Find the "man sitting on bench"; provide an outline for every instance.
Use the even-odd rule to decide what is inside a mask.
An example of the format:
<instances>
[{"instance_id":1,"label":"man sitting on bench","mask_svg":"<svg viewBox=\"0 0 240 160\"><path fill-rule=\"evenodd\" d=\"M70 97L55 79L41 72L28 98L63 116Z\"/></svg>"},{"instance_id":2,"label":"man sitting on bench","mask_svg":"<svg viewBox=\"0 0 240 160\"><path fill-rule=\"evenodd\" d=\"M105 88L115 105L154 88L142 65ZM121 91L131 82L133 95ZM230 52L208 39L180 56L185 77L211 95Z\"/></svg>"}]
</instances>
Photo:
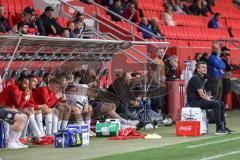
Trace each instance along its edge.
<instances>
[{"instance_id":1,"label":"man sitting on bench","mask_svg":"<svg viewBox=\"0 0 240 160\"><path fill-rule=\"evenodd\" d=\"M212 99L212 97L208 96L205 91L205 85L206 81L205 77L207 73L207 64L204 62L200 61L199 63L198 61L196 68L197 72L196 73L189 81L187 87L187 100L188 104L192 107L199 107L202 109L213 109L215 118L216 120L216 130L215 134L217 135L221 135L226 134L233 133L235 132L231 130L226 127L226 123L224 113L225 115L225 104L221 101Z\"/></svg>"}]
</instances>

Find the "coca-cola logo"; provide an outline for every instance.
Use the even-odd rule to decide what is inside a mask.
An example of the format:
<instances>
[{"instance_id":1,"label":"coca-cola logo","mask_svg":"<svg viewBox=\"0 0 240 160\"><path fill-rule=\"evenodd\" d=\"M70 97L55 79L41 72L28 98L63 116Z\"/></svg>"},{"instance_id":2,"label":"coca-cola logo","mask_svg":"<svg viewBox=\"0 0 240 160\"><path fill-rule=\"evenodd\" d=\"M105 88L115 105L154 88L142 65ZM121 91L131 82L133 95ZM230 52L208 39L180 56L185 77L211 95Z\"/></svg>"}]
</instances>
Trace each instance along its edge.
<instances>
[{"instance_id":1,"label":"coca-cola logo","mask_svg":"<svg viewBox=\"0 0 240 160\"><path fill-rule=\"evenodd\" d=\"M179 131L191 131L192 130L192 126L180 126L179 129Z\"/></svg>"}]
</instances>

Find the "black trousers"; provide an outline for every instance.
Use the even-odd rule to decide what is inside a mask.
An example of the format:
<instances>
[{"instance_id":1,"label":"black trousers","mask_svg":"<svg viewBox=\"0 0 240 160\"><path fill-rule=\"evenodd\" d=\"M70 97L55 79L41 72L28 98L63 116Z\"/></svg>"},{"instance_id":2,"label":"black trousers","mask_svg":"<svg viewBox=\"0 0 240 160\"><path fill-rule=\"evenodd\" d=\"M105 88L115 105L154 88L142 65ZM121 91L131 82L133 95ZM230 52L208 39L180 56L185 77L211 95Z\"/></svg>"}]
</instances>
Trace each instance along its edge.
<instances>
[{"instance_id":1,"label":"black trousers","mask_svg":"<svg viewBox=\"0 0 240 160\"><path fill-rule=\"evenodd\" d=\"M132 107L129 105L125 103L122 103L120 102L117 107L116 110L117 113L121 115L121 117L125 118L126 119L136 120L137 118L136 111L135 113L133 107Z\"/></svg>"},{"instance_id":2,"label":"black trousers","mask_svg":"<svg viewBox=\"0 0 240 160\"><path fill-rule=\"evenodd\" d=\"M204 99L196 101L188 102L191 107L198 107L202 109L213 109L214 114L216 122L217 129L221 128L226 125L225 116L224 117L225 111L225 106L224 102L223 102L219 100L214 100L208 101L210 100L202 100Z\"/></svg>"},{"instance_id":3,"label":"black trousers","mask_svg":"<svg viewBox=\"0 0 240 160\"><path fill-rule=\"evenodd\" d=\"M211 95L214 99L221 100L223 88L223 85L222 78L209 77L206 85L208 91L211 91Z\"/></svg>"},{"instance_id":4,"label":"black trousers","mask_svg":"<svg viewBox=\"0 0 240 160\"><path fill-rule=\"evenodd\" d=\"M226 105L227 101L227 97L229 92L230 92L231 88L231 82L230 78L223 78L223 89L222 96L222 100Z\"/></svg>"}]
</instances>

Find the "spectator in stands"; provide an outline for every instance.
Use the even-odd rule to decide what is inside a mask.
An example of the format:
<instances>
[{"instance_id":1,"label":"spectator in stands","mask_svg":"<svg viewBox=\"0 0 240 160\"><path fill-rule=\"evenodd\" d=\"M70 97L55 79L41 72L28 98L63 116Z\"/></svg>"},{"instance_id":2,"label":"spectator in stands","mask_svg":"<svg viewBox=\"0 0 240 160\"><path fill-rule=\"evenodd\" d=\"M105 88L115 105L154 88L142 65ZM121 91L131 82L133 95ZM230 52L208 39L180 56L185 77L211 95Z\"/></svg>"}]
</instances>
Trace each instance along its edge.
<instances>
[{"instance_id":1,"label":"spectator in stands","mask_svg":"<svg viewBox=\"0 0 240 160\"><path fill-rule=\"evenodd\" d=\"M63 28L58 24L56 20L53 16L53 12L54 10L51 6L47 6L45 9L44 13L41 15L41 19L46 32L46 35L52 34L54 35L58 34L56 35L61 35L63 31Z\"/></svg>"},{"instance_id":2,"label":"spectator in stands","mask_svg":"<svg viewBox=\"0 0 240 160\"><path fill-rule=\"evenodd\" d=\"M240 0L233 0L233 4L234 2L238 7L239 9L240 5Z\"/></svg>"},{"instance_id":3,"label":"spectator in stands","mask_svg":"<svg viewBox=\"0 0 240 160\"><path fill-rule=\"evenodd\" d=\"M110 6L113 4L111 0L101 0L100 3L101 5L109 7Z\"/></svg>"},{"instance_id":4,"label":"spectator in stands","mask_svg":"<svg viewBox=\"0 0 240 160\"><path fill-rule=\"evenodd\" d=\"M11 29L8 19L4 17L4 13L5 13L4 9L5 9L3 5L0 5L0 32L3 33L7 33L11 31Z\"/></svg>"},{"instance_id":5,"label":"spectator in stands","mask_svg":"<svg viewBox=\"0 0 240 160\"><path fill-rule=\"evenodd\" d=\"M159 37L164 37L164 36L160 29L158 25L158 19L155 17L154 16L151 20L151 28L153 33Z\"/></svg>"},{"instance_id":6,"label":"spectator in stands","mask_svg":"<svg viewBox=\"0 0 240 160\"><path fill-rule=\"evenodd\" d=\"M230 63L229 59L228 58L230 55L230 49L226 47L222 47L221 51L222 49L221 57L226 66L226 69L223 71L225 71L223 75L223 86L222 99L221 99L227 106L227 98L229 91L230 93L231 87L231 81L230 76L231 78L231 72L234 68L233 67Z\"/></svg>"},{"instance_id":7,"label":"spectator in stands","mask_svg":"<svg viewBox=\"0 0 240 160\"><path fill-rule=\"evenodd\" d=\"M113 4L110 6L109 10L110 10L115 13L121 16L122 16L123 10L122 3L121 5L121 0L115 0ZM113 21L121 21L123 20L119 17L113 14L109 13L110 17L111 16Z\"/></svg>"},{"instance_id":8,"label":"spectator in stands","mask_svg":"<svg viewBox=\"0 0 240 160\"><path fill-rule=\"evenodd\" d=\"M207 16L207 14L209 11L208 7L207 6L207 2L204 0L197 0L195 4L194 2L189 8L189 10L190 10L192 14L202 16Z\"/></svg>"},{"instance_id":9,"label":"spectator in stands","mask_svg":"<svg viewBox=\"0 0 240 160\"><path fill-rule=\"evenodd\" d=\"M203 109L213 109L216 121L216 130L215 134L217 135L221 135L230 133L234 133L234 131L232 131L226 127L226 123L224 113L225 115L225 104L221 101L212 99L212 97L207 95L205 91L205 79L204 77L207 73L207 64L201 61L197 63L197 71L195 75L189 80L187 87L187 100L188 104L192 107L199 107Z\"/></svg>"},{"instance_id":10,"label":"spectator in stands","mask_svg":"<svg viewBox=\"0 0 240 160\"><path fill-rule=\"evenodd\" d=\"M46 35L45 30L45 29L40 18L38 17L36 17L34 9L31 7L26 7L23 12L24 16L25 14L25 20L23 21L27 23L29 27L29 31L32 33L42 35Z\"/></svg>"},{"instance_id":11,"label":"spectator in stands","mask_svg":"<svg viewBox=\"0 0 240 160\"><path fill-rule=\"evenodd\" d=\"M78 21L75 21L74 26L75 28L73 32L74 34L74 38L82 38L82 34L84 30L84 26L83 21L82 23L79 19Z\"/></svg>"},{"instance_id":12,"label":"spectator in stands","mask_svg":"<svg viewBox=\"0 0 240 160\"><path fill-rule=\"evenodd\" d=\"M17 30L17 34L28 34L29 25L28 27L27 23L23 22L19 22L17 26L18 32Z\"/></svg>"},{"instance_id":13,"label":"spectator in stands","mask_svg":"<svg viewBox=\"0 0 240 160\"><path fill-rule=\"evenodd\" d=\"M69 21L67 24L67 28L69 32L70 36L68 37L73 38L74 38L74 32L75 26L73 21Z\"/></svg>"},{"instance_id":14,"label":"spectator in stands","mask_svg":"<svg viewBox=\"0 0 240 160\"><path fill-rule=\"evenodd\" d=\"M128 0L125 2L123 2L125 0L122 0L122 3L122 4L125 9L127 5L131 3L133 3L135 6L135 10L136 8L139 12L139 16L141 17L145 17L144 16L142 9L138 7L138 5L137 0Z\"/></svg>"},{"instance_id":15,"label":"spectator in stands","mask_svg":"<svg viewBox=\"0 0 240 160\"><path fill-rule=\"evenodd\" d=\"M219 21L220 17L221 19L221 14L220 13L216 13L213 18L209 21L208 26L208 28L219 29L220 28Z\"/></svg>"},{"instance_id":16,"label":"spectator in stands","mask_svg":"<svg viewBox=\"0 0 240 160\"><path fill-rule=\"evenodd\" d=\"M165 66L165 71L166 81L173 81L175 78L175 72L178 67L178 57L174 55L171 56L170 56L166 59Z\"/></svg>"},{"instance_id":17,"label":"spectator in stands","mask_svg":"<svg viewBox=\"0 0 240 160\"><path fill-rule=\"evenodd\" d=\"M70 33L68 29L64 29L62 35L62 37L68 38L72 38L70 36Z\"/></svg>"},{"instance_id":18,"label":"spectator in stands","mask_svg":"<svg viewBox=\"0 0 240 160\"><path fill-rule=\"evenodd\" d=\"M123 17L127 19L132 22L136 23L139 22L140 19L139 12L135 7L135 4L133 3L128 3L127 7L124 11L123 13Z\"/></svg>"},{"instance_id":19,"label":"spectator in stands","mask_svg":"<svg viewBox=\"0 0 240 160\"><path fill-rule=\"evenodd\" d=\"M167 0L165 4L166 7L171 7L172 11L178 13L182 14L186 14L184 10L184 8L183 1L179 0Z\"/></svg>"},{"instance_id":20,"label":"spectator in stands","mask_svg":"<svg viewBox=\"0 0 240 160\"><path fill-rule=\"evenodd\" d=\"M215 13L213 12L211 7L216 5L216 1L214 0L206 0L207 4L207 7L210 13L213 14Z\"/></svg>"},{"instance_id":21,"label":"spectator in stands","mask_svg":"<svg viewBox=\"0 0 240 160\"><path fill-rule=\"evenodd\" d=\"M223 70L227 69L226 68L226 66L222 59L220 58L220 54L221 50L220 49L219 44L214 43L212 46L212 54L209 56L208 61L208 80L207 85L211 92L211 96L215 97L213 98L219 100L221 99L222 90L223 85L222 87Z\"/></svg>"},{"instance_id":22,"label":"spectator in stands","mask_svg":"<svg viewBox=\"0 0 240 160\"><path fill-rule=\"evenodd\" d=\"M139 30L142 32L144 40L145 39L149 39L153 38L153 34L151 26L148 21L146 17L142 17L141 20L140 25L139 23L139 27L141 27Z\"/></svg>"},{"instance_id":23,"label":"spectator in stands","mask_svg":"<svg viewBox=\"0 0 240 160\"><path fill-rule=\"evenodd\" d=\"M195 56L194 60L191 61L191 69L193 75L195 72L197 62L200 61L201 56L202 58L202 53L198 52L195 54Z\"/></svg>"},{"instance_id":24,"label":"spectator in stands","mask_svg":"<svg viewBox=\"0 0 240 160\"><path fill-rule=\"evenodd\" d=\"M174 20L173 21L172 11L171 7L166 7L165 11L162 16L163 19L166 25L171 26L176 26L176 24Z\"/></svg>"},{"instance_id":25,"label":"spectator in stands","mask_svg":"<svg viewBox=\"0 0 240 160\"><path fill-rule=\"evenodd\" d=\"M74 14L73 15L69 20L70 21L74 22L79 19L80 15L81 15L83 14L79 11L75 10Z\"/></svg>"},{"instance_id":26,"label":"spectator in stands","mask_svg":"<svg viewBox=\"0 0 240 160\"><path fill-rule=\"evenodd\" d=\"M82 12L76 11L75 10L73 17L69 20L72 21L75 23L77 21L81 21L82 22L84 27L83 27L85 31L90 30L84 21L85 19L84 14L80 13Z\"/></svg>"}]
</instances>

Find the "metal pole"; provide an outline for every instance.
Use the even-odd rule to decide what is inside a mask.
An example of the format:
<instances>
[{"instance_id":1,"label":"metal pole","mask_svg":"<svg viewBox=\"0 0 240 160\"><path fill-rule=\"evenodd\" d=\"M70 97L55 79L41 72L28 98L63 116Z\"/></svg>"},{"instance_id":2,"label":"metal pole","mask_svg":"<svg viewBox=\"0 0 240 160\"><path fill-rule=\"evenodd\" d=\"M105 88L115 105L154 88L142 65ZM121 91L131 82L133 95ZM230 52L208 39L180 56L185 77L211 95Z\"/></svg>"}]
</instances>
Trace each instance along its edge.
<instances>
[{"instance_id":1,"label":"metal pole","mask_svg":"<svg viewBox=\"0 0 240 160\"><path fill-rule=\"evenodd\" d=\"M5 77L13 60L16 53L20 44L23 37L22 36L21 34L17 44L15 48L12 56L5 70L5 72L2 79L5 79Z\"/></svg>"}]
</instances>

